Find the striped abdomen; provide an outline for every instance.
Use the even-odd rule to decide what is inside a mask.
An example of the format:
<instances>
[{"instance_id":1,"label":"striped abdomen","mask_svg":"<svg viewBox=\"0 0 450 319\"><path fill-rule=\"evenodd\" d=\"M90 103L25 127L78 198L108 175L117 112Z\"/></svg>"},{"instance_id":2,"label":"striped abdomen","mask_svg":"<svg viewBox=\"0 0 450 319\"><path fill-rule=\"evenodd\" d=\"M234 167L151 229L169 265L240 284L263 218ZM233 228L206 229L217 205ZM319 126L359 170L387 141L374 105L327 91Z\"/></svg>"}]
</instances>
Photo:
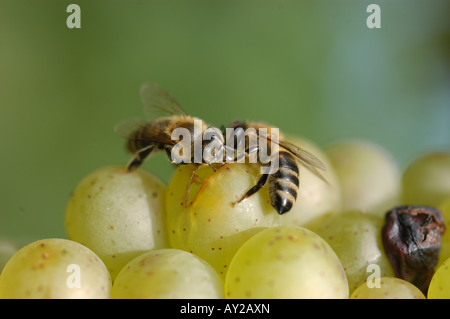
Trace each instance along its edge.
<instances>
[{"instance_id":1,"label":"striped abdomen","mask_svg":"<svg viewBox=\"0 0 450 319\"><path fill-rule=\"evenodd\" d=\"M269 176L269 195L271 204L277 211L280 214L287 212L291 209L296 200L299 186L299 172L297 163L293 155L287 152L281 151L279 154L279 168L277 172Z\"/></svg>"}]
</instances>

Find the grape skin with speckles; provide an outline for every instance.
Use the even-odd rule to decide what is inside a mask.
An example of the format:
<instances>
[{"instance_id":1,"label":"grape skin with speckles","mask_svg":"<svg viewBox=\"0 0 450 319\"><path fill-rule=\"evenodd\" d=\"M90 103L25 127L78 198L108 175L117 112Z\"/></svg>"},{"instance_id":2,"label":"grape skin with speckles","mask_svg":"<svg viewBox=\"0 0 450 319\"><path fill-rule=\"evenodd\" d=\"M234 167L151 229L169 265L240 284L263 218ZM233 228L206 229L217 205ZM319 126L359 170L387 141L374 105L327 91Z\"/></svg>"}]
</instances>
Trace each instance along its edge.
<instances>
[{"instance_id":1,"label":"grape skin with speckles","mask_svg":"<svg viewBox=\"0 0 450 319\"><path fill-rule=\"evenodd\" d=\"M279 226L266 229L253 236L241 246L233 258L226 276L225 285L225 298L283 299L294 298L348 298L349 294L348 284L344 270L338 258L331 248L321 237L305 228L297 226Z\"/></svg>"},{"instance_id":2,"label":"grape skin with speckles","mask_svg":"<svg viewBox=\"0 0 450 319\"><path fill-rule=\"evenodd\" d=\"M151 174L141 170L125 174L123 166L107 166L98 169L87 175L77 186L68 202L65 215L65 226L69 238L90 248L105 262L113 279L124 265L133 258L150 249L163 248L168 246L163 219L164 213L166 187L161 181Z\"/></svg>"},{"instance_id":3,"label":"grape skin with speckles","mask_svg":"<svg viewBox=\"0 0 450 319\"><path fill-rule=\"evenodd\" d=\"M169 241L172 248L182 249L195 254L210 263L224 279L227 272L230 260L239 247L254 234L266 228L279 225L280 221L278 213L270 204L267 188L262 189L251 197L234 206L232 203L237 200L256 183L260 172L258 164L228 164L216 168L216 173L208 166L199 167L193 177L188 198L184 206L185 197L194 167L193 165L187 165L179 166L173 176L168 186L166 205L166 222Z\"/></svg>"},{"instance_id":4,"label":"grape skin with speckles","mask_svg":"<svg viewBox=\"0 0 450 319\"><path fill-rule=\"evenodd\" d=\"M444 262L437 267L435 272L431 280L427 294L428 299L450 299L450 258L447 258Z\"/></svg>"},{"instance_id":5,"label":"grape skin with speckles","mask_svg":"<svg viewBox=\"0 0 450 319\"><path fill-rule=\"evenodd\" d=\"M380 277L378 282L379 286L375 286L377 282L372 282L370 286L366 283L363 284L356 289L354 291L351 295L350 299L425 299L424 294L415 286L409 282L398 278L390 277Z\"/></svg>"},{"instance_id":6,"label":"grape skin with speckles","mask_svg":"<svg viewBox=\"0 0 450 319\"><path fill-rule=\"evenodd\" d=\"M125 299L129 298L136 299L214 299L223 298L223 284L221 279L213 267L198 257L185 251L176 249L156 249L138 256L127 264L117 276L112 289L111 297Z\"/></svg>"},{"instance_id":7,"label":"grape skin with speckles","mask_svg":"<svg viewBox=\"0 0 450 319\"><path fill-rule=\"evenodd\" d=\"M381 229L384 224L384 218L358 211L350 211L337 214L332 214L326 215L316 220L305 226L319 235L330 245L339 257L346 272L349 283L350 293L364 282L371 273L367 271L367 267L372 264L380 266L381 276L394 277L394 271L384 251L381 236Z\"/></svg>"},{"instance_id":8,"label":"grape skin with speckles","mask_svg":"<svg viewBox=\"0 0 450 319\"><path fill-rule=\"evenodd\" d=\"M0 298L15 299L61 299L84 298L109 298L111 289L111 277L106 267L99 257L89 249L76 242L65 239L50 238L36 241L23 247L13 255L4 268L0 278ZM78 271L79 277L74 273Z\"/></svg>"}]
</instances>

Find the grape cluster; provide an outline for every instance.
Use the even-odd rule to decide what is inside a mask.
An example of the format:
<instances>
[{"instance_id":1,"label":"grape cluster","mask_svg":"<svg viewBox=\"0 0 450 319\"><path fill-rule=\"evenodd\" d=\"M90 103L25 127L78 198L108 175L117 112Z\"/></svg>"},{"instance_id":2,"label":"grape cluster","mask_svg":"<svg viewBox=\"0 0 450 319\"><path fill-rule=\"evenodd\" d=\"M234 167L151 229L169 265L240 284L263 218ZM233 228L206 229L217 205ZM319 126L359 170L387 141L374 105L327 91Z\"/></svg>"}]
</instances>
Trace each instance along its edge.
<instances>
[{"instance_id":1,"label":"grape cluster","mask_svg":"<svg viewBox=\"0 0 450 319\"><path fill-rule=\"evenodd\" d=\"M238 204L233 204L258 181L260 172L260 164L236 163L215 166L215 171L208 166L179 165L167 186L143 168L126 173L123 166L108 166L97 169L82 179L71 195L65 213L65 226L68 238L48 238L33 242L19 249L5 240L0 240L0 298L315 298L342 298L365 299L396 298L450 298L450 231L441 234L439 258L427 290L423 291L404 278L397 278L383 243L382 236L386 213L397 205L424 205L438 208L445 222L450 219L450 152L432 152L414 160L404 172L400 170L392 156L380 146L365 140L344 141L322 148L301 137L291 136L288 140L314 154L327 166L326 183L300 165L300 186L297 201L290 212L280 216L270 204L267 186Z\"/></svg>"}]
</instances>

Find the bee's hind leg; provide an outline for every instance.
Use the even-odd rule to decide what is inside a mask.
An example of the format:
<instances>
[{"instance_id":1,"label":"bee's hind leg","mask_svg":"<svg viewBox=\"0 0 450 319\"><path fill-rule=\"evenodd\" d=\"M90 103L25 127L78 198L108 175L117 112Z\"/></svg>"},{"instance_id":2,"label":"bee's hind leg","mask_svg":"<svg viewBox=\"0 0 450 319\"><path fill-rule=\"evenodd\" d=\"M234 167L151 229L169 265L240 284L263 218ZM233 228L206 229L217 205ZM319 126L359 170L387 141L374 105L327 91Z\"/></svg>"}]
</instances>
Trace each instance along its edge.
<instances>
[{"instance_id":1,"label":"bee's hind leg","mask_svg":"<svg viewBox=\"0 0 450 319\"><path fill-rule=\"evenodd\" d=\"M244 194L242 198L237 201L232 203L233 205L234 206L242 201L247 198L248 198L260 190L267 182L269 175L267 174L263 174L258 181L257 184L250 189Z\"/></svg>"},{"instance_id":2,"label":"bee's hind leg","mask_svg":"<svg viewBox=\"0 0 450 319\"><path fill-rule=\"evenodd\" d=\"M135 155L126 166L126 171L129 172L136 170L149 155L153 150L154 149L154 145L150 145L138 151Z\"/></svg>"}]
</instances>

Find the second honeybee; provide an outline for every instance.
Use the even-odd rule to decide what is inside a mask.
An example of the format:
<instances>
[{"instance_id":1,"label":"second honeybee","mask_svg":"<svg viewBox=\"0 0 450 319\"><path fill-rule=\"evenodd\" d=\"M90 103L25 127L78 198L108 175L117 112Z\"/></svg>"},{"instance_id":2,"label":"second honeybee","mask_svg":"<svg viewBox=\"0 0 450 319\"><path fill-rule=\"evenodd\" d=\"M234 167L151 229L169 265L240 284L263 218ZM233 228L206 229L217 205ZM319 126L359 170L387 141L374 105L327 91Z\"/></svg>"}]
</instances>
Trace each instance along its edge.
<instances>
[{"instance_id":1,"label":"second honeybee","mask_svg":"<svg viewBox=\"0 0 450 319\"><path fill-rule=\"evenodd\" d=\"M246 156L251 156L252 153L261 152L262 150L260 145L266 145L264 152L271 153L272 161L277 161L277 170L271 173L263 173L260 177L255 186L249 189L239 200L234 203L235 205L259 191L268 182L269 199L271 204L280 215L290 211L296 200L300 184L299 168L297 160L303 165L317 176L326 182L323 176L320 174L319 169L326 170L325 166L316 156L297 146L284 140L279 134L274 134L273 131L277 132L279 131L263 123L239 121L235 121L229 127L235 130L239 128L245 131L253 127L253 134L257 134L258 139L262 139L267 143L258 143L258 147L248 147L248 138L245 150ZM261 135L261 131L268 132ZM273 164L269 162L263 165ZM275 148L270 146L275 144ZM228 139L233 137L227 136Z\"/></svg>"}]
</instances>

